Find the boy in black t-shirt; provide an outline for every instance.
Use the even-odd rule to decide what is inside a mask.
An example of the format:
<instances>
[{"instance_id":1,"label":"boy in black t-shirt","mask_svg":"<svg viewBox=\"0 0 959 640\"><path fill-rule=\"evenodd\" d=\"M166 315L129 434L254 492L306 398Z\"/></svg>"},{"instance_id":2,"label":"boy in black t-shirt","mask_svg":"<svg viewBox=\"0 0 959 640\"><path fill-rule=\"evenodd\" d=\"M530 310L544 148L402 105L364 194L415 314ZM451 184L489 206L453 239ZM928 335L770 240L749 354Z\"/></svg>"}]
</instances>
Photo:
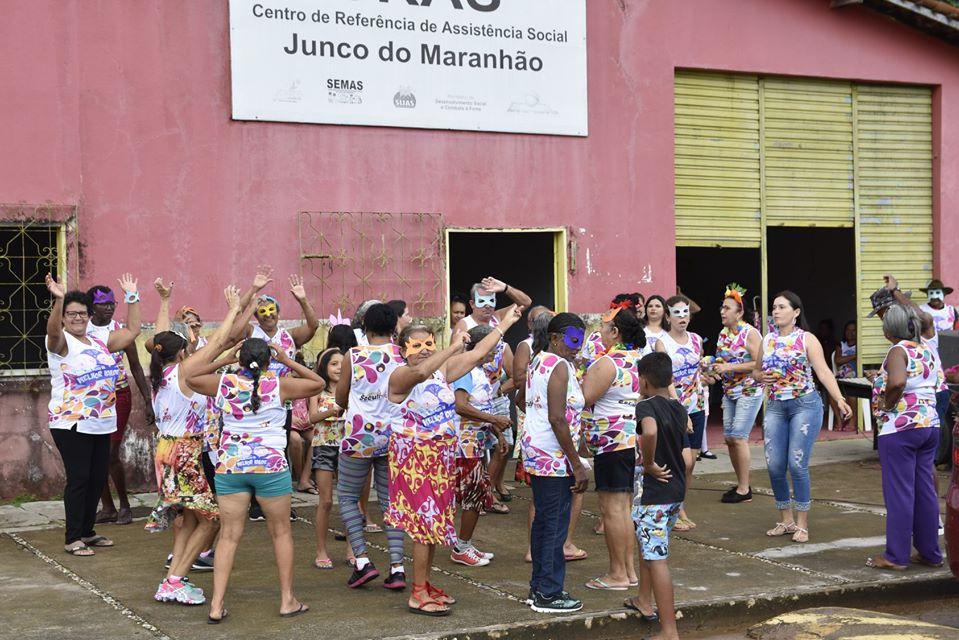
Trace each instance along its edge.
<instances>
[{"instance_id":1,"label":"boy in black t-shirt","mask_svg":"<svg viewBox=\"0 0 959 640\"><path fill-rule=\"evenodd\" d=\"M641 450L643 455L645 480L637 520L637 534L641 548L639 595L628 599L623 604L628 608L638 611L645 621L661 620L662 635L657 637L671 640L678 639L674 603L674 591L668 566L669 536L677 520L685 492L686 479L683 442L688 420L687 412L677 400L671 399L668 388L672 381L672 360L666 353L656 352L643 357L638 364L641 394L645 399L638 403L636 410L637 431L641 434ZM653 595L659 611L658 617L653 608Z\"/></svg>"}]
</instances>

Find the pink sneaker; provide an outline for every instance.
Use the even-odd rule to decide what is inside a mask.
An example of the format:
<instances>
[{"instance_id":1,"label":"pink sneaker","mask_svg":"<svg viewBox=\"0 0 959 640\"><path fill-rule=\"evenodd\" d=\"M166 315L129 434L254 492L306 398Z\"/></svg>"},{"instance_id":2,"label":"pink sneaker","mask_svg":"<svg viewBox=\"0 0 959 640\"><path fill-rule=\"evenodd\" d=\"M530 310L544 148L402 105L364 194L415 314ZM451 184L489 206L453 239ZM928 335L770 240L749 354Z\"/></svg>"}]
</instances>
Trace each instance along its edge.
<instances>
[{"instance_id":1,"label":"pink sneaker","mask_svg":"<svg viewBox=\"0 0 959 640\"><path fill-rule=\"evenodd\" d=\"M485 566L489 564L490 560L485 557L481 557L473 547L468 547L461 552L458 552L454 549L451 554L451 561L468 566L474 567Z\"/></svg>"},{"instance_id":2,"label":"pink sneaker","mask_svg":"<svg viewBox=\"0 0 959 640\"><path fill-rule=\"evenodd\" d=\"M160 585L154 597L157 601L164 602L176 602L188 605L199 605L205 603L205 597L202 590L185 579L179 580L175 582L165 579Z\"/></svg>"}]
</instances>

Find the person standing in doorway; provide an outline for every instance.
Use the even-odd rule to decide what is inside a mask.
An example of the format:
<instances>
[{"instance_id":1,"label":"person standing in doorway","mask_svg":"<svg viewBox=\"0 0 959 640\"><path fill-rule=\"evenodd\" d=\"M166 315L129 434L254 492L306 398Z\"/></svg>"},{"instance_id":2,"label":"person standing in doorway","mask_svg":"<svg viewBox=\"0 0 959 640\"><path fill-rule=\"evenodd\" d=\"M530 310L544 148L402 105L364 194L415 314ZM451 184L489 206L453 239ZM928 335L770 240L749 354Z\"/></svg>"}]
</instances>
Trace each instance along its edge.
<instances>
[{"instance_id":1,"label":"person standing in doorway","mask_svg":"<svg viewBox=\"0 0 959 640\"><path fill-rule=\"evenodd\" d=\"M125 471L120 452L132 408L132 396L128 377L132 376L144 401L144 410L147 426L155 423L150 386L146 381L136 346L134 342L123 350L113 354L119 371L116 386L116 405L117 429L110 437L109 477L101 496L101 509L96 516L96 524L115 522L121 525L131 524L133 518L126 487ZM123 327L113 318L116 307L114 292L108 286L98 285L89 289L87 293L92 303L92 312L86 331L105 343L110 333ZM110 489L109 479L113 479L120 510L115 506ZM130 374L126 372L123 362L124 354L129 362Z\"/></svg>"},{"instance_id":2,"label":"person standing in doorway","mask_svg":"<svg viewBox=\"0 0 959 640\"><path fill-rule=\"evenodd\" d=\"M49 405L49 426L53 440L63 460L66 479L64 491L65 531L65 552L77 556L93 556L94 548L113 547L113 541L94 532L96 507L107 480L110 443L109 435L116 430L116 406L115 384L120 372L113 353L124 350L134 343L141 326L137 281L129 274L124 274L119 280L128 307L127 326L109 332L106 343L88 332L88 320L92 312L92 302L84 291L68 291L47 273L46 285L54 300L47 324L45 344L51 379L51 395Z\"/></svg>"},{"instance_id":3,"label":"person standing in doorway","mask_svg":"<svg viewBox=\"0 0 959 640\"><path fill-rule=\"evenodd\" d=\"M833 355L836 371L837 379L857 377L857 322L852 320L845 323L842 338ZM853 398L845 397L847 404L849 404L853 411L851 418L852 429L856 431L858 422L858 404ZM838 414L835 419L838 424L834 424L834 429L837 425L840 430L845 430L846 423L840 420Z\"/></svg>"},{"instance_id":4,"label":"person standing in doorway","mask_svg":"<svg viewBox=\"0 0 959 640\"><path fill-rule=\"evenodd\" d=\"M763 401L762 386L753 376L756 364L761 358L762 338L758 330L744 320L745 308L742 296L745 291L731 284L726 290L720 311L723 328L717 340L716 358L717 362L710 371L721 379L723 390L723 414L724 436L738 483L724 494L721 501L725 503L747 502L753 500L749 482L750 456L748 439Z\"/></svg>"},{"instance_id":5,"label":"person standing in doorway","mask_svg":"<svg viewBox=\"0 0 959 640\"><path fill-rule=\"evenodd\" d=\"M769 536L792 535L793 542L804 543L809 541L808 515L811 506L809 466L812 450L822 424L823 402L816 389L813 370L845 418L851 415L851 409L843 398L830 367L827 363L819 340L808 330L800 298L792 291L783 291L773 298L772 316L776 330L763 338L763 357L757 364L757 374L766 387L768 398L764 424L765 456L780 521L765 533ZM786 478L787 470L792 480L792 495Z\"/></svg>"},{"instance_id":6,"label":"person standing in doorway","mask_svg":"<svg viewBox=\"0 0 959 640\"><path fill-rule=\"evenodd\" d=\"M452 336L455 328L460 321L468 315L472 314L472 309L469 297L460 293L453 293L450 298L449 314L450 318L449 331L447 335L448 341Z\"/></svg>"}]
</instances>

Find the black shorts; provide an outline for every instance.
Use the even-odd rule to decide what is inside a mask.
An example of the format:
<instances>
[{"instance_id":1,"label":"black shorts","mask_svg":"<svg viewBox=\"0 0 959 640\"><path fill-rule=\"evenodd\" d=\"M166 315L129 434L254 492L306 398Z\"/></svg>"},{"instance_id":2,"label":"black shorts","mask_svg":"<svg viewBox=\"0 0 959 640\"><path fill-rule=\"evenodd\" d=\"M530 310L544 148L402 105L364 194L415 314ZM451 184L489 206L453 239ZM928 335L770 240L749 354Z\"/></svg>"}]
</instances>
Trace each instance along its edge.
<instances>
[{"instance_id":1,"label":"black shorts","mask_svg":"<svg viewBox=\"0 0 959 640\"><path fill-rule=\"evenodd\" d=\"M214 494L216 493L215 482L215 467L210 457L210 452L206 451L201 454L201 460L203 471L211 490Z\"/></svg>"},{"instance_id":2,"label":"black shorts","mask_svg":"<svg viewBox=\"0 0 959 640\"><path fill-rule=\"evenodd\" d=\"M634 489L634 471L636 456L635 448L629 448L613 452L596 455L594 459L594 474L596 491L622 493L632 493Z\"/></svg>"}]
</instances>

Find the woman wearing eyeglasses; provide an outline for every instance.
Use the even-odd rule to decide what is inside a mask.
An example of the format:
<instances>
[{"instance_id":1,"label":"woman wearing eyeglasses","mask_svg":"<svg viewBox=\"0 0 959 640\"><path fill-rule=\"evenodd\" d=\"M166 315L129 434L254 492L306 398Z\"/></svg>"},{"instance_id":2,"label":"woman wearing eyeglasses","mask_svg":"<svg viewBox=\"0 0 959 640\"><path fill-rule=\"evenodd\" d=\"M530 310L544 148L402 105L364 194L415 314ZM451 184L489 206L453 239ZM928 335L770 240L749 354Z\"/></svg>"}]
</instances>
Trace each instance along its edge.
<instances>
[{"instance_id":1,"label":"woman wearing eyeglasses","mask_svg":"<svg viewBox=\"0 0 959 640\"><path fill-rule=\"evenodd\" d=\"M513 305L502 318L500 326L484 338L470 351L463 352L469 338L468 334L458 334L451 346L437 352L434 334L424 325L410 325L399 336L399 345L405 364L395 369L389 376L389 400L400 407L401 419L393 426L389 446L390 471L388 524L404 531L413 541L413 585L408 604L409 612L431 616L447 616L456 600L429 583L430 569L437 544L451 546L457 542L454 501L459 422L456 412L455 394L449 380L457 380L471 371L500 343L504 331L520 318L521 309Z\"/></svg>"},{"instance_id":2,"label":"woman wearing eyeglasses","mask_svg":"<svg viewBox=\"0 0 959 640\"><path fill-rule=\"evenodd\" d=\"M128 309L126 327L110 331L105 340L88 334L87 327L91 312L91 300L84 291L67 291L48 274L46 285L54 299L47 325L46 342L47 358L51 376L51 395L49 413L51 434L64 463L66 482L64 493L65 521L65 551L75 556L93 556L93 547L111 547L114 541L95 533L94 527L97 504L106 482L109 466L110 436L117 428L115 384L120 372L112 353L126 349L140 333L141 324L137 281L129 274L124 274L119 280Z\"/></svg>"}]
</instances>

